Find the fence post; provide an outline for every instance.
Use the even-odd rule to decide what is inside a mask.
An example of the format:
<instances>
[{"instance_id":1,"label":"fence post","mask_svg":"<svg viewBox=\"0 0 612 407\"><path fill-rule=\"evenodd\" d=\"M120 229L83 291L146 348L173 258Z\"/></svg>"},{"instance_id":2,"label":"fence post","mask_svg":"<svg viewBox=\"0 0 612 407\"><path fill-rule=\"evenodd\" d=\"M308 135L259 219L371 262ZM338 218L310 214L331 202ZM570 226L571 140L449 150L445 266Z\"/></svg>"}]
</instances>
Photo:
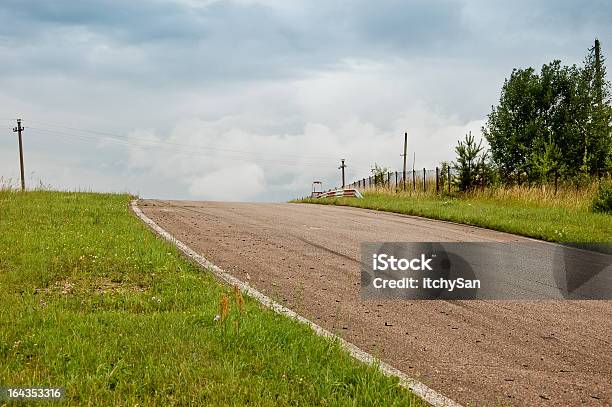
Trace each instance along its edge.
<instances>
[{"instance_id":1,"label":"fence post","mask_svg":"<svg viewBox=\"0 0 612 407\"><path fill-rule=\"evenodd\" d=\"M449 195L451 192L451 177L450 164L447 168L447 174L448 190Z\"/></svg>"},{"instance_id":2,"label":"fence post","mask_svg":"<svg viewBox=\"0 0 612 407\"><path fill-rule=\"evenodd\" d=\"M436 194L440 193L439 192L439 168L437 167L435 168L436 174Z\"/></svg>"},{"instance_id":3,"label":"fence post","mask_svg":"<svg viewBox=\"0 0 612 407\"><path fill-rule=\"evenodd\" d=\"M486 169L482 168L481 179L481 190L484 191L485 187L485 170Z\"/></svg>"},{"instance_id":4,"label":"fence post","mask_svg":"<svg viewBox=\"0 0 612 407\"><path fill-rule=\"evenodd\" d=\"M395 173L395 187L397 191L398 179L398 174L396 170Z\"/></svg>"},{"instance_id":5,"label":"fence post","mask_svg":"<svg viewBox=\"0 0 612 407\"><path fill-rule=\"evenodd\" d=\"M389 185L387 185L390 189L391 183L390 185L391 177L391 172L388 172L388 180L387 184Z\"/></svg>"},{"instance_id":6,"label":"fence post","mask_svg":"<svg viewBox=\"0 0 612 407\"><path fill-rule=\"evenodd\" d=\"M426 189L426 168L423 168L423 190L425 193Z\"/></svg>"},{"instance_id":7,"label":"fence post","mask_svg":"<svg viewBox=\"0 0 612 407\"><path fill-rule=\"evenodd\" d=\"M416 190L416 178L415 171L414 168L412 172L413 184L413 190Z\"/></svg>"}]
</instances>

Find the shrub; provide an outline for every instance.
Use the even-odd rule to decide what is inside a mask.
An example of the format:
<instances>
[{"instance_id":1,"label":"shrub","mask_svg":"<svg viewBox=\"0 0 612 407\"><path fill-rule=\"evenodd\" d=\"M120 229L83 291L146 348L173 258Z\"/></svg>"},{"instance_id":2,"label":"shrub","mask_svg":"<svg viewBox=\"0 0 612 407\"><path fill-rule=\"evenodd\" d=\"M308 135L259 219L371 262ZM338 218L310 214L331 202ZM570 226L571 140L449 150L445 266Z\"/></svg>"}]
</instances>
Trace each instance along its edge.
<instances>
[{"instance_id":1,"label":"shrub","mask_svg":"<svg viewBox=\"0 0 612 407\"><path fill-rule=\"evenodd\" d=\"M608 181L600 183L600 184L596 193L593 199L592 208L593 212L598 212L612 214L612 182Z\"/></svg>"}]
</instances>

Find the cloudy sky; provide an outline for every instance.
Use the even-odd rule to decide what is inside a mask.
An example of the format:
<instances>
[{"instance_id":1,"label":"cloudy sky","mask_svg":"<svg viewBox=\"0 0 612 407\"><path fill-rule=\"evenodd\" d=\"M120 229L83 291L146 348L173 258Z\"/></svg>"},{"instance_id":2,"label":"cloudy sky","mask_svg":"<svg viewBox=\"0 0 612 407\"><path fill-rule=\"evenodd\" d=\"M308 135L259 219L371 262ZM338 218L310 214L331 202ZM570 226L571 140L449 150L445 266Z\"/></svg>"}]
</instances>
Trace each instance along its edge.
<instances>
[{"instance_id":1,"label":"cloudy sky","mask_svg":"<svg viewBox=\"0 0 612 407\"><path fill-rule=\"evenodd\" d=\"M313 179L323 180L325 188L339 184L339 159L347 159L347 179L365 178L374 162L399 171L404 130L409 132L410 168L416 152L416 168L431 167L454 157L453 146L468 130L477 134L513 67L539 66L553 59L579 65L596 35L602 42L604 56L612 57L612 4L608 1L429 1L173 0L80 0L1 0L0 11L0 178L17 182L19 174L17 138L12 132L15 117L23 117L27 183L57 188L102 191L128 191L145 197L255 201L281 201L308 194Z\"/></svg>"}]
</instances>

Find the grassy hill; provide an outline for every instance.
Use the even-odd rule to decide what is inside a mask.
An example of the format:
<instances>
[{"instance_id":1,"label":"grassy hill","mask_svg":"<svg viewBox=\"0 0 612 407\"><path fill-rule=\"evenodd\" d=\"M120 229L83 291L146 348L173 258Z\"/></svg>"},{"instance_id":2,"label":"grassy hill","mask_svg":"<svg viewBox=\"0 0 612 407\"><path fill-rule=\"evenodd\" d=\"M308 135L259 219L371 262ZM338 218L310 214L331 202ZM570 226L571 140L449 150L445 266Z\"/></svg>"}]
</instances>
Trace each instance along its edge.
<instances>
[{"instance_id":1,"label":"grassy hill","mask_svg":"<svg viewBox=\"0 0 612 407\"><path fill-rule=\"evenodd\" d=\"M549 191L533 188L515 188L478 191L470 194L438 195L433 192L423 193L416 191L403 192L382 188L364 192L364 198L335 198L305 199L297 202L350 206L431 218L478 226L554 242L579 243L612 243L612 215L604 213L595 213L590 209L595 188L585 190L567 189L558 194Z\"/></svg>"},{"instance_id":2,"label":"grassy hill","mask_svg":"<svg viewBox=\"0 0 612 407\"><path fill-rule=\"evenodd\" d=\"M422 405L421 401L397 383L397 379L385 377L376 368L359 364L335 343L315 335L308 327L266 309L229 287L221 285L208 274L185 261L173 247L156 237L132 215L128 207L130 196L124 195L38 191L23 193L0 190L0 387L64 387L68 404L111 405L170 405L179 404L244 405Z\"/></svg>"}]
</instances>

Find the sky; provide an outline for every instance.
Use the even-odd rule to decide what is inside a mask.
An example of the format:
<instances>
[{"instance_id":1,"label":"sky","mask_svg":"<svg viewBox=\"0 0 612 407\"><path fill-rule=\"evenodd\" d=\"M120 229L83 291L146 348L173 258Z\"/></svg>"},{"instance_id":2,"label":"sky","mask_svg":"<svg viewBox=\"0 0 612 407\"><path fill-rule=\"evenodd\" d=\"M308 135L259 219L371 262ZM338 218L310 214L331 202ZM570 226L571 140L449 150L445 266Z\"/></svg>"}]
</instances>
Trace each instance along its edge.
<instances>
[{"instance_id":1,"label":"sky","mask_svg":"<svg viewBox=\"0 0 612 407\"><path fill-rule=\"evenodd\" d=\"M26 182L29 187L46 186L54 189L128 192L149 198L248 201L284 201L309 194L313 180L321 180L325 189L340 185L340 159L346 159L347 182L369 176L373 164L401 171L404 132L408 132L409 168L433 168L443 160L454 160L454 146L469 130L477 137L513 68L538 67L557 58L567 65L580 64L596 36L601 40L604 56L612 57L612 1L424 1L180 0L113 0L91 1L1 0L0 5L0 183L19 184L18 142L13 130L16 118L23 118Z\"/></svg>"}]
</instances>

